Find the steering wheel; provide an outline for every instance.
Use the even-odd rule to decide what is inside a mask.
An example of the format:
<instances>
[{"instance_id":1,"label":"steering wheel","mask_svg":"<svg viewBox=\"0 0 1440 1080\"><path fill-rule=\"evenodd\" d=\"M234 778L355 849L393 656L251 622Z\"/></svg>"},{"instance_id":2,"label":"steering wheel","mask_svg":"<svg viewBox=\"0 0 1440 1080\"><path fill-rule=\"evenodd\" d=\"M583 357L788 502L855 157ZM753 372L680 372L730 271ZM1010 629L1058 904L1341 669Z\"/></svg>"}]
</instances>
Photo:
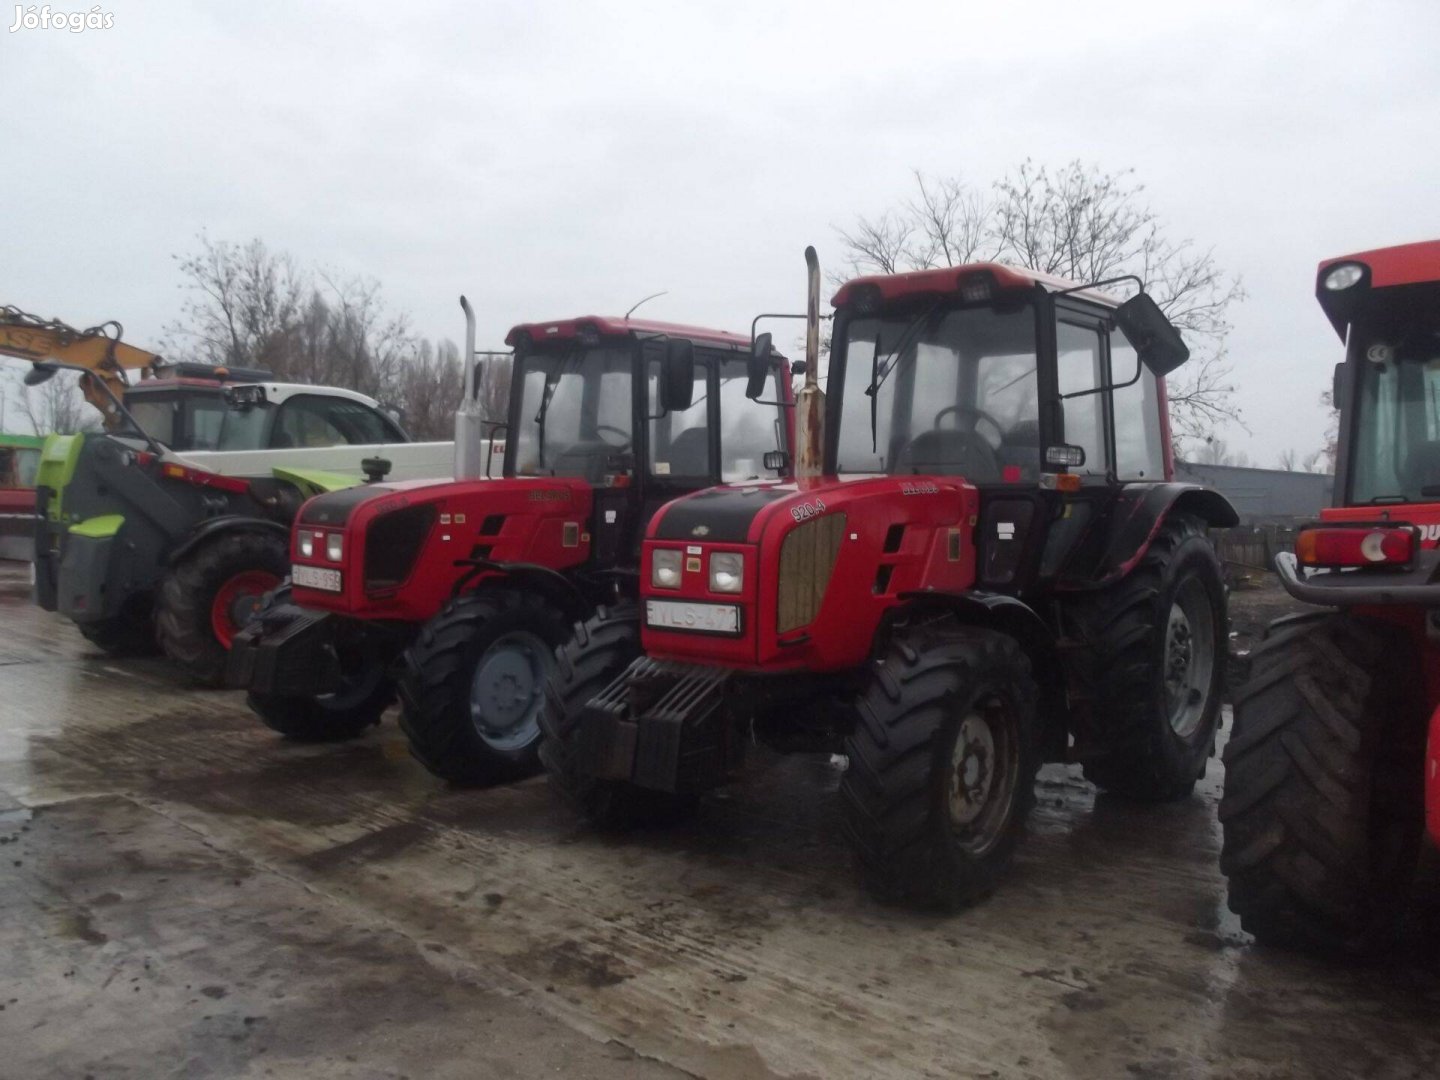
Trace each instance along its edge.
<instances>
[{"instance_id":1,"label":"steering wheel","mask_svg":"<svg viewBox=\"0 0 1440 1080\"><path fill-rule=\"evenodd\" d=\"M985 437L992 450L996 450L1003 444L1005 435L1004 429L992 415L982 410L959 405L954 405L942 409L934 418L934 428L940 429L942 418L952 413L956 414L958 420L960 416L970 417L969 430L979 436L978 428L981 423L987 423L993 428L996 437L993 441ZM958 421L955 429L961 430Z\"/></svg>"},{"instance_id":2,"label":"steering wheel","mask_svg":"<svg viewBox=\"0 0 1440 1080\"><path fill-rule=\"evenodd\" d=\"M620 443L612 443L607 440L602 440L610 448L622 450L628 448L631 444L631 434L615 426L602 424L597 424L595 430L597 435L607 431L620 437Z\"/></svg>"}]
</instances>

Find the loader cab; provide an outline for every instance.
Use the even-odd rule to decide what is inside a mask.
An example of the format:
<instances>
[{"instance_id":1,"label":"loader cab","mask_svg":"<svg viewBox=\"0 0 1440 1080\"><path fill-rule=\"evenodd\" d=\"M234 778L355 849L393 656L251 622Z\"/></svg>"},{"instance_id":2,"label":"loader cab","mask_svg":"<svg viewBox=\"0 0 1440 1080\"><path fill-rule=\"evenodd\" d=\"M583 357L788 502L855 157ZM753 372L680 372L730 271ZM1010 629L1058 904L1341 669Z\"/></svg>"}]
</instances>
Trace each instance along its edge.
<instances>
[{"instance_id":1,"label":"loader cab","mask_svg":"<svg viewBox=\"0 0 1440 1080\"><path fill-rule=\"evenodd\" d=\"M829 383L827 473L961 476L980 487L1038 486L1058 473L1076 477L1082 486L1164 480L1169 472L1162 377L1146 364L1117 317L1118 301L1087 291L1060 292L1031 276L994 266L852 281L838 293Z\"/></svg>"}]
</instances>

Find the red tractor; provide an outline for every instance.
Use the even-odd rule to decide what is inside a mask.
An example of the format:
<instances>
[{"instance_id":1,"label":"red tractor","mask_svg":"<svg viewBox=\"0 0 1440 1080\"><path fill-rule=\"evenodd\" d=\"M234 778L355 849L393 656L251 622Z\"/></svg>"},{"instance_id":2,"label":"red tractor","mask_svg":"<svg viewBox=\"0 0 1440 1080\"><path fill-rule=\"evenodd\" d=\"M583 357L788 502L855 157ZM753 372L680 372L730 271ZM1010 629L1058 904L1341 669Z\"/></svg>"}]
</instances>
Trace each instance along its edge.
<instances>
[{"instance_id":1,"label":"red tractor","mask_svg":"<svg viewBox=\"0 0 1440 1080\"><path fill-rule=\"evenodd\" d=\"M798 481L717 487L676 500L651 519L641 562L640 606L597 613L562 650L543 716L542 757L557 789L594 822L611 825L680 812L739 769L747 743L843 754L848 763L839 788L845 821L869 886L881 896L944 910L964 905L990 891L1021 833L1041 761L1079 761L1097 785L1142 800L1174 799L1190 792L1215 747L1226 628L1222 575L1205 528L1235 524L1235 512L1218 493L1172 481L1163 375L1189 357L1177 333L1143 290L1123 304L1090 286L990 263L852 280L836 293L826 406L815 379L819 275L811 250L807 384L797 399Z\"/></svg>"},{"instance_id":2,"label":"red tractor","mask_svg":"<svg viewBox=\"0 0 1440 1080\"><path fill-rule=\"evenodd\" d=\"M634 596L643 527L655 509L679 495L729 479L789 472L789 369L782 357L756 368L745 336L630 318L581 318L516 326L505 339L514 350L502 479L373 483L312 498L301 508L292 536L292 580L231 649L228 682L248 689L250 706L269 726L287 736L309 739L349 738L375 724L399 691L404 707L402 722L416 756L439 777L483 783L512 778L538 768L536 715L557 645L599 605ZM464 404L457 418L457 472L479 472L479 429L473 409ZM744 395L752 385L769 393L770 401L752 405ZM475 357L471 316L467 354ZM474 401L472 372L464 401Z\"/></svg>"},{"instance_id":3,"label":"red tractor","mask_svg":"<svg viewBox=\"0 0 1440 1080\"><path fill-rule=\"evenodd\" d=\"M1253 654L1250 678L1235 696L1235 723L1225 751L1226 783L1220 810L1230 907L1260 942L1346 955L1370 951L1391 939L1416 869L1423 834L1440 841L1440 470L1440 240L1370 251L1320 263L1316 285L1321 306L1346 345L1346 359L1335 368L1332 398L1340 416L1333 507L1296 537L1295 552L1277 556L1279 580L1294 598L1326 609L1278 620Z\"/></svg>"}]
</instances>

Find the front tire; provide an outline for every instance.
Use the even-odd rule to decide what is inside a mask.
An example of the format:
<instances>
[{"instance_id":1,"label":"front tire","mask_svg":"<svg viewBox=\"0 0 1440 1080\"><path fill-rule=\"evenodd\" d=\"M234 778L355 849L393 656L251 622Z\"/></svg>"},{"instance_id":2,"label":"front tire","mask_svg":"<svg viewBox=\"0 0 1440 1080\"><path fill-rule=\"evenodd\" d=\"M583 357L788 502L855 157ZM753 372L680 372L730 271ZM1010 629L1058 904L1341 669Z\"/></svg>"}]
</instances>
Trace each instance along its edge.
<instances>
[{"instance_id":1,"label":"front tire","mask_svg":"<svg viewBox=\"0 0 1440 1080\"><path fill-rule=\"evenodd\" d=\"M342 687L333 693L312 697L302 697L249 692L246 697L247 705L268 727L287 738L304 742L332 742L358 737L380 722L383 713L396 698L395 684L387 669L386 658L359 648L347 655L341 650ZM260 613L291 601L291 588L287 585L268 595Z\"/></svg>"},{"instance_id":2,"label":"front tire","mask_svg":"<svg viewBox=\"0 0 1440 1080\"><path fill-rule=\"evenodd\" d=\"M555 608L533 593L504 588L452 601L424 627L405 654L399 688L403 708L400 724L408 737L412 754L436 777L458 784L494 784L523 778L538 770L539 723L545 681L554 665L554 651L566 635L565 621Z\"/></svg>"},{"instance_id":3,"label":"front tire","mask_svg":"<svg viewBox=\"0 0 1440 1080\"><path fill-rule=\"evenodd\" d=\"M1229 881L1229 906L1261 943L1352 956L1376 950L1392 935L1416 867L1423 829L1424 710L1411 696L1421 679L1411 640L1396 627L1334 613L1278 628L1254 651L1251 680L1235 694L1235 724L1224 754L1226 781L1219 812L1224 838L1221 866Z\"/></svg>"},{"instance_id":4,"label":"front tire","mask_svg":"<svg viewBox=\"0 0 1440 1080\"><path fill-rule=\"evenodd\" d=\"M868 683L851 707L853 731L844 744L849 764L839 787L844 824L856 852L865 884L877 898L951 912L989 895L1010 858L1034 801L1034 784L1038 763L1036 732L1037 690L1026 654L1011 637L989 630L960 627L947 621L897 637L884 657L873 665Z\"/></svg>"},{"instance_id":5,"label":"front tire","mask_svg":"<svg viewBox=\"0 0 1440 1080\"><path fill-rule=\"evenodd\" d=\"M259 611L265 595L278 587L289 572L290 562L286 538L262 532L235 532L207 541L172 567L161 583L156 606L156 632L163 653L200 684L213 687L221 686L227 653L234 637Z\"/></svg>"},{"instance_id":6,"label":"front tire","mask_svg":"<svg viewBox=\"0 0 1440 1080\"><path fill-rule=\"evenodd\" d=\"M1161 526L1140 562L1118 583L1095 594L1075 598L1068 607L1088 651L1079 664L1090 703L1091 722L1080 750L1086 778L1109 792L1141 801L1166 801L1186 797L1201 777L1213 752L1219 723L1228 631L1223 581L1219 561L1199 519L1174 513Z\"/></svg>"},{"instance_id":7,"label":"front tire","mask_svg":"<svg viewBox=\"0 0 1440 1080\"><path fill-rule=\"evenodd\" d=\"M555 672L547 682L544 707L540 719L544 737L540 753L552 789L583 818L599 828L615 830L674 821L689 815L697 804L696 798L647 789L622 781L598 778L585 771L581 757L581 717L585 705L628 668L641 653L638 607L631 602L608 608L600 607L590 619L575 626L573 636L559 649Z\"/></svg>"}]
</instances>

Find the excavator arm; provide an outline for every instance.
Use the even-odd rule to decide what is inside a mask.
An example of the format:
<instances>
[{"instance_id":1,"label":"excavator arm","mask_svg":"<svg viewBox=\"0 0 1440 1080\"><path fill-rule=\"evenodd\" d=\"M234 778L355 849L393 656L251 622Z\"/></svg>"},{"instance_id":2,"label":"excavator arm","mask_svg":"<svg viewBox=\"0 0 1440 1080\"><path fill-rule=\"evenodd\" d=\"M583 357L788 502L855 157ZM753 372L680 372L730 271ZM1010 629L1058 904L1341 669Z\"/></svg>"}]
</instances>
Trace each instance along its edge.
<instances>
[{"instance_id":1,"label":"excavator arm","mask_svg":"<svg viewBox=\"0 0 1440 1080\"><path fill-rule=\"evenodd\" d=\"M114 402L99 383L107 384L116 398L121 398L129 381L125 372L137 372L141 378L156 375L155 367L162 363L162 357L121 342L122 326L113 321L83 330L77 330L57 320L46 320L4 305L0 310L0 354L36 362L51 360L86 369L79 383L85 398L101 412L107 429L115 427L122 418Z\"/></svg>"}]
</instances>

